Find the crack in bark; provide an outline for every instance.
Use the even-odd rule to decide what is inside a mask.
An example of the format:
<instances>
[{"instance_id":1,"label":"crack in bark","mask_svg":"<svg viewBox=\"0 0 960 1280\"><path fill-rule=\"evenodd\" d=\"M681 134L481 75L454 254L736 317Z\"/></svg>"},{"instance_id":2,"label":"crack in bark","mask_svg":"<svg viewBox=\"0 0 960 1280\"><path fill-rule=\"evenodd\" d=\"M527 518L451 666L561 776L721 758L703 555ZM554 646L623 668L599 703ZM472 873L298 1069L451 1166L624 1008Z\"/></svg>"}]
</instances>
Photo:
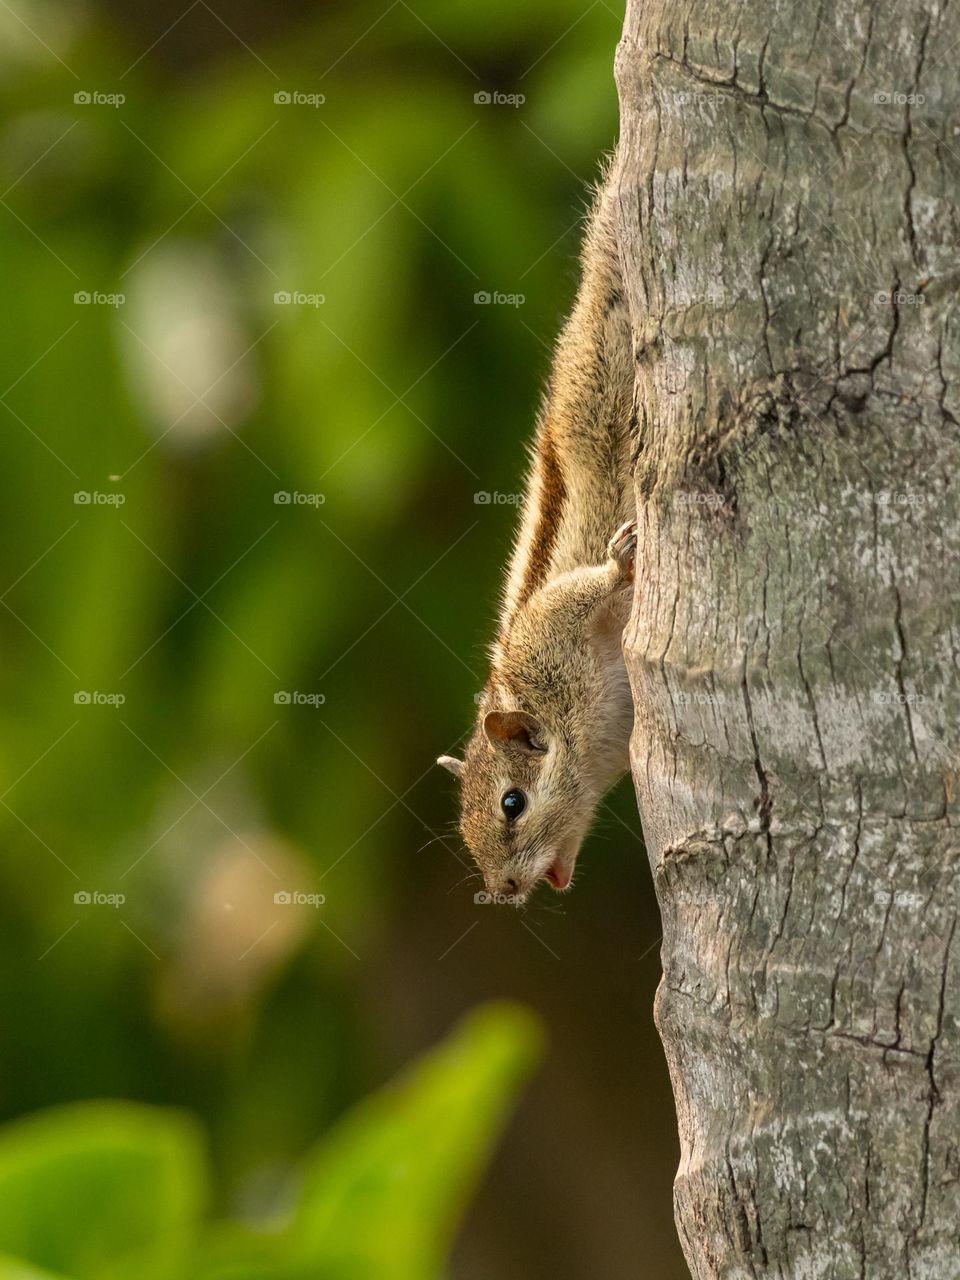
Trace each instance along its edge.
<instances>
[{"instance_id":1,"label":"crack in bark","mask_svg":"<svg viewBox=\"0 0 960 1280\"><path fill-rule=\"evenodd\" d=\"M741 681L741 689L751 742L753 747L753 763L760 786L760 794L756 806L761 825L761 830L766 834L768 852L772 853L772 846L770 838L770 825L773 801L769 778L761 760L759 742L754 721L753 712L747 676L747 658L744 654Z\"/></svg>"},{"instance_id":2,"label":"crack in bark","mask_svg":"<svg viewBox=\"0 0 960 1280\"><path fill-rule=\"evenodd\" d=\"M907 231L913 262L920 270L920 250L914 222L912 202L917 183L917 177L910 151L913 139L912 120L912 105L910 98L916 96L925 57L926 44L932 20L928 15L920 36L916 68L911 93L906 96L902 142L904 159L908 173L908 180L904 196L904 209Z\"/></svg>"},{"instance_id":3,"label":"crack in bark","mask_svg":"<svg viewBox=\"0 0 960 1280\"><path fill-rule=\"evenodd\" d=\"M903 615L901 593L894 583L893 592L896 605L894 623L900 649L896 659L895 669L897 686L906 721L910 743L914 758L919 762L919 755L910 707L910 695L908 695L903 675L903 668L907 655L907 648L902 619Z\"/></svg>"}]
</instances>

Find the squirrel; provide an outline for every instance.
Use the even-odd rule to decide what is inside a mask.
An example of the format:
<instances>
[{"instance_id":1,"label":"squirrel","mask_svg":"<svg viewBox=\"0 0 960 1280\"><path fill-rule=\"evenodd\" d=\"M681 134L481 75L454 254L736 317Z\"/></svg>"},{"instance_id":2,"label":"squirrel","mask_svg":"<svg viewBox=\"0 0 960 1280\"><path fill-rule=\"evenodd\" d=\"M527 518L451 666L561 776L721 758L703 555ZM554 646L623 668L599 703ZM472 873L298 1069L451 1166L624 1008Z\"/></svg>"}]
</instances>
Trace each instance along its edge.
<instances>
[{"instance_id":1,"label":"squirrel","mask_svg":"<svg viewBox=\"0 0 960 1280\"><path fill-rule=\"evenodd\" d=\"M576 859L601 796L627 769L633 707L620 639L631 605L637 537L631 471L634 368L631 328L623 287L617 223L617 163L614 157L598 187L581 250L581 280L574 307L560 334L534 436L517 537L506 577L488 681L479 699L477 723L462 760L445 754L437 762L459 778L461 789L460 831L492 895L520 904L541 880L562 891L571 885Z\"/></svg>"}]
</instances>

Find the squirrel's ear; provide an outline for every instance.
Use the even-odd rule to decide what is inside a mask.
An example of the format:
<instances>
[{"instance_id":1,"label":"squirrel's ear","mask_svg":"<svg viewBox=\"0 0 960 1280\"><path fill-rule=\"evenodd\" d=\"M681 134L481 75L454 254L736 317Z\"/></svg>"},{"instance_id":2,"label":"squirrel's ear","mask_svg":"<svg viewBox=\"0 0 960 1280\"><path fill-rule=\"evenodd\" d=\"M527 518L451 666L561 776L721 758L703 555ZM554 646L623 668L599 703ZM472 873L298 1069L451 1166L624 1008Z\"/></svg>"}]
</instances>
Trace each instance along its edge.
<instances>
[{"instance_id":1,"label":"squirrel's ear","mask_svg":"<svg viewBox=\"0 0 960 1280\"><path fill-rule=\"evenodd\" d=\"M541 744L542 732L542 724L534 717L521 711L491 711L484 717L483 726L488 739L494 746L501 745L517 746L529 751L541 751L545 749Z\"/></svg>"},{"instance_id":2,"label":"squirrel's ear","mask_svg":"<svg viewBox=\"0 0 960 1280\"><path fill-rule=\"evenodd\" d=\"M461 777L464 766L464 762L458 758L447 755L443 755L437 758L437 764L447 770L459 779Z\"/></svg>"}]
</instances>

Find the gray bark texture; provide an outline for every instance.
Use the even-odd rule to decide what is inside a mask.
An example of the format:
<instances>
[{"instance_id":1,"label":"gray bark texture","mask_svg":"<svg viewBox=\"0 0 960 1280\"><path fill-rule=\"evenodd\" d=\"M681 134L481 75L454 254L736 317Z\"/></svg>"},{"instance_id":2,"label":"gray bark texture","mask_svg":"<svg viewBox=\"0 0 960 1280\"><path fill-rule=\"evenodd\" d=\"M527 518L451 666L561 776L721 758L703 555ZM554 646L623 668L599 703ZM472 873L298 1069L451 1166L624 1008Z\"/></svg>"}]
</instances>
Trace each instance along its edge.
<instances>
[{"instance_id":1,"label":"gray bark texture","mask_svg":"<svg viewBox=\"0 0 960 1280\"><path fill-rule=\"evenodd\" d=\"M624 643L636 707L631 764L663 918L663 976L656 1012L675 1091L682 1151L675 1187L676 1223L695 1278L791 1277L800 1280L949 1280L960 1275L960 993L958 783L960 516L960 316L956 305L960 241L960 2L917 0L630 0L617 63L621 105L620 227L636 352L638 587Z\"/></svg>"}]
</instances>

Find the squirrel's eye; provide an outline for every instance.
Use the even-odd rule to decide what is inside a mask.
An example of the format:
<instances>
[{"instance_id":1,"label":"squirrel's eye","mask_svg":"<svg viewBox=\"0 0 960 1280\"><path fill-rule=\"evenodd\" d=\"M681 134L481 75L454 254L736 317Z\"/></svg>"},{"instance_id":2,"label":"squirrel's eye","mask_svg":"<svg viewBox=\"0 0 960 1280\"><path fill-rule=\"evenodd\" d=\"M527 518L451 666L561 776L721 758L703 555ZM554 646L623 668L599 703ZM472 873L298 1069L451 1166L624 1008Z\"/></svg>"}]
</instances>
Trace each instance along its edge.
<instances>
[{"instance_id":1,"label":"squirrel's eye","mask_svg":"<svg viewBox=\"0 0 960 1280\"><path fill-rule=\"evenodd\" d=\"M521 790L511 789L504 794L501 800L501 808L509 820L514 820L524 811L527 801L525 794Z\"/></svg>"}]
</instances>

